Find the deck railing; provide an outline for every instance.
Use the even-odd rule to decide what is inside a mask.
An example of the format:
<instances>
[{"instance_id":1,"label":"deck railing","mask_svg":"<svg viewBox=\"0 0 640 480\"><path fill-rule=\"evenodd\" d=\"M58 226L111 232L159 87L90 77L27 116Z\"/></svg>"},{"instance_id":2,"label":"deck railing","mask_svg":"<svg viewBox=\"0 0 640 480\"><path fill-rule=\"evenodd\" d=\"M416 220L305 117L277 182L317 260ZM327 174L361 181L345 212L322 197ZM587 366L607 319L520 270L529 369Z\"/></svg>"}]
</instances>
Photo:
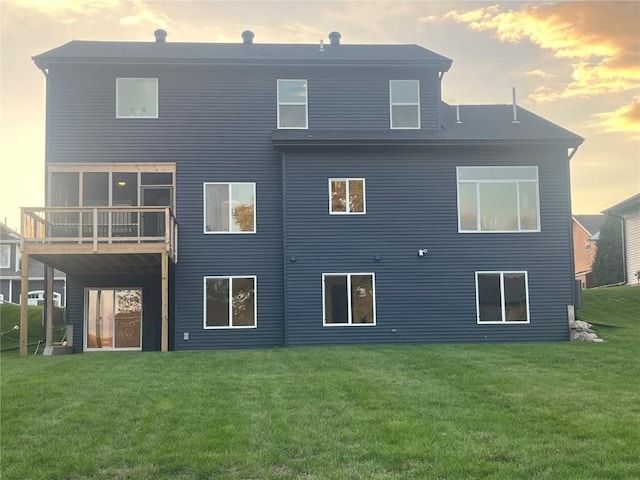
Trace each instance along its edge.
<instances>
[{"instance_id":1,"label":"deck railing","mask_svg":"<svg viewBox=\"0 0 640 480\"><path fill-rule=\"evenodd\" d=\"M164 243L167 251L173 256L177 256L177 223L169 207L43 207L38 208L22 208L22 245L37 244L62 245L67 244L92 244L94 253L98 251L99 245L103 244L144 243Z\"/></svg>"}]
</instances>

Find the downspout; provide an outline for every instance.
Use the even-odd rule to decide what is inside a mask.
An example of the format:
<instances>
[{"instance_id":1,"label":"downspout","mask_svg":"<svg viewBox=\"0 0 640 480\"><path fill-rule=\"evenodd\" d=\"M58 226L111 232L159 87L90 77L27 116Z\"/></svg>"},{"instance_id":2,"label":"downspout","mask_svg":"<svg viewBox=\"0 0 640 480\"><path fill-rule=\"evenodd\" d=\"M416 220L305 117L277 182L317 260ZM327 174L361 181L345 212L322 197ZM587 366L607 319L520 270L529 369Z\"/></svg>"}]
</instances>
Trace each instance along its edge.
<instances>
[{"instance_id":1,"label":"downspout","mask_svg":"<svg viewBox=\"0 0 640 480\"><path fill-rule=\"evenodd\" d=\"M286 155L283 151L281 154L281 177L282 199L282 251L283 273L282 277L283 281L283 345L284 347L288 346L288 310L287 306L288 290L288 284L287 273L288 267L287 244L287 223L286 192Z\"/></svg>"},{"instance_id":2,"label":"downspout","mask_svg":"<svg viewBox=\"0 0 640 480\"><path fill-rule=\"evenodd\" d=\"M442 96L442 82L444 75L447 72L441 71L443 72L439 72L438 101L438 130L441 130L443 127L443 119Z\"/></svg>"},{"instance_id":3,"label":"downspout","mask_svg":"<svg viewBox=\"0 0 640 480\"><path fill-rule=\"evenodd\" d=\"M571 297L572 305L568 306L568 311L567 338L570 338L570 332L569 325L576 317L575 310L579 300L577 297L578 293L576 290L575 267L573 232L572 212L571 189L571 178L570 161L577 152L580 144L576 144L571 150L567 158L567 169L569 184L569 188L567 194L567 198L569 210L568 232L570 257L571 279Z\"/></svg>"}]
</instances>

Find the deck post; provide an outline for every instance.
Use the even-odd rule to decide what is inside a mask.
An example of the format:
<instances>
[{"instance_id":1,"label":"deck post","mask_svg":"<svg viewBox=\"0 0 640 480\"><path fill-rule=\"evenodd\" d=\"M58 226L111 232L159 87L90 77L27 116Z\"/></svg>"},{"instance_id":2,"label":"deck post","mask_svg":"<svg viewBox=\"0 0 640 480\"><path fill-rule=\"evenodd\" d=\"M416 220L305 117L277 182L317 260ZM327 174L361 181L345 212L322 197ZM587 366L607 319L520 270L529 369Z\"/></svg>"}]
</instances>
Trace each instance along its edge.
<instances>
[{"instance_id":1,"label":"deck post","mask_svg":"<svg viewBox=\"0 0 640 480\"><path fill-rule=\"evenodd\" d=\"M51 348L53 344L53 304L54 282L54 268L47 265L45 271L46 271L45 306L45 347Z\"/></svg>"},{"instance_id":2,"label":"deck post","mask_svg":"<svg viewBox=\"0 0 640 480\"><path fill-rule=\"evenodd\" d=\"M28 321L28 295L29 287L28 264L28 255L24 248L22 252L21 269L21 284L20 315L19 338L19 350L21 356L27 356Z\"/></svg>"},{"instance_id":3,"label":"deck post","mask_svg":"<svg viewBox=\"0 0 640 480\"><path fill-rule=\"evenodd\" d=\"M168 318L168 252L164 251L161 255L161 290L162 306L161 313L162 317L161 322L161 352L168 352L168 332L169 334Z\"/></svg>"}]
</instances>

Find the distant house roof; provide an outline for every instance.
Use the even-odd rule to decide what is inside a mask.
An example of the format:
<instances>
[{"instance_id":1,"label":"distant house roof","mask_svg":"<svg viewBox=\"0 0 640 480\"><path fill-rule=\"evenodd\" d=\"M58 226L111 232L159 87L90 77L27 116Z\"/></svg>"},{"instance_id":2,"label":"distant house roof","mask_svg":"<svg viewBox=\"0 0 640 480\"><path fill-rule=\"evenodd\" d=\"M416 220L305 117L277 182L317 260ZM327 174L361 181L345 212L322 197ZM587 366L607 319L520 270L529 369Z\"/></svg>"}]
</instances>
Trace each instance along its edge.
<instances>
[{"instance_id":1,"label":"distant house roof","mask_svg":"<svg viewBox=\"0 0 640 480\"><path fill-rule=\"evenodd\" d=\"M622 215L631 211L640 209L640 192L630 197L601 212L605 214Z\"/></svg>"},{"instance_id":2,"label":"distant house roof","mask_svg":"<svg viewBox=\"0 0 640 480\"><path fill-rule=\"evenodd\" d=\"M517 123L513 122L513 105L463 105L459 107L461 123L457 123L457 107L443 103L443 119L442 128L438 130L399 130L341 131L293 130L278 130L271 133L275 145L348 144L356 144L360 142L368 144L391 144L395 143L412 144L437 144L444 145L454 143L458 145L466 143L472 144L485 143L537 143L543 142L574 146L579 146L585 139L521 107L516 107Z\"/></svg>"},{"instance_id":3,"label":"distant house roof","mask_svg":"<svg viewBox=\"0 0 640 480\"><path fill-rule=\"evenodd\" d=\"M573 217L591 236L593 240L597 240L599 236L599 232L602 224L605 218L605 215L599 214L593 214L589 215L574 215Z\"/></svg>"},{"instance_id":4,"label":"distant house roof","mask_svg":"<svg viewBox=\"0 0 640 480\"><path fill-rule=\"evenodd\" d=\"M321 64L352 64L356 62L360 65L384 63L394 65L417 65L438 67L440 71L446 71L450 68L452 60L415 44L398 45L323 45L322 50L319 44L280 44L190 43L83 41L74 40L32 58L39 68L48 68L50 64L82 61L84 63L101 63L117 61L121 63L144 63L207 64L211 63L236 64L248 63L255 64L302 64L306 63Z\"/></svg>"},{"instance_id":5,"label":"distant house roof","mask_svg":"<svg viewBox=\"0 0 640 480\"><path fill-rule=\"evenodd\" d=\"M20 234L5 224L0 222L0 241L10 243L16 243L20 238Z\"/></svg>"}]
</instances>

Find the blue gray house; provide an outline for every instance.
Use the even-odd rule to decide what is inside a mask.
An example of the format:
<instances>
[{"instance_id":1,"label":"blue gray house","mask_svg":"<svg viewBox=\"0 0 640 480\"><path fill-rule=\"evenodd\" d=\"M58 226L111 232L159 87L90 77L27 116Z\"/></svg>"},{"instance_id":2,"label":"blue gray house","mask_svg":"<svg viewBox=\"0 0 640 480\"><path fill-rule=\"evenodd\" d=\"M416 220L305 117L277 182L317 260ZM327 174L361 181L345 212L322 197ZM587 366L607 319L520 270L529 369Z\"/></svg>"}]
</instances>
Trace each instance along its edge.
<instances>
[{"instance_id":1,"label":"blue gray house","mask_svg":"<svg viewBox=\"0 0 640 480\"><path fill-rule=\"evenodd\" d=\"M67 322L74 327L74 351L240 348L327 344L568 340L567 306L574 304L569 162L584 139L516 105L448 105L441 100L441 84L452 60L416 45L348 45L333 31L326 44L259 44L248 30L237 44L173 43L158 29L154 43L73 41L33 58L47 82L46 157L47 207L23 210L23 251L68 275Z\"/></svg>"}]
</instances>

